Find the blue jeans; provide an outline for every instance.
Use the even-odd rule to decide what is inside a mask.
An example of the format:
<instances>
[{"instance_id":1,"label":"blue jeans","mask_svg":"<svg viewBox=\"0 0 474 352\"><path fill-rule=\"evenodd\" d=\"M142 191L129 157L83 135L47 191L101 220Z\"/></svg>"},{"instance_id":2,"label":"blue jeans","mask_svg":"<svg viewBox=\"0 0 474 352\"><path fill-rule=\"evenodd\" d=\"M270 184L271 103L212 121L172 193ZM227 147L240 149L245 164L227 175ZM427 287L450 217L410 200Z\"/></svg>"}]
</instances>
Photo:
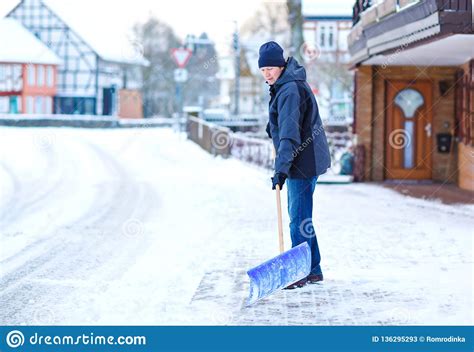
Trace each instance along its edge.
<instances>
[{"instance_id":1,"label":"blue jeans","mask_svg":"<svg viewBox=\"0 0 474 352\"><path fill-rule=\"evenodd\" d=\"M309 179L287 179L288 205L288 211L290 219L290 232L292 243L292 248L306 241L311 249L311 274L322 274L320 264L321 258L316 235L312 222L313 202L313 195L318 177L314 177Z\"/></svg>"}]
</instances>

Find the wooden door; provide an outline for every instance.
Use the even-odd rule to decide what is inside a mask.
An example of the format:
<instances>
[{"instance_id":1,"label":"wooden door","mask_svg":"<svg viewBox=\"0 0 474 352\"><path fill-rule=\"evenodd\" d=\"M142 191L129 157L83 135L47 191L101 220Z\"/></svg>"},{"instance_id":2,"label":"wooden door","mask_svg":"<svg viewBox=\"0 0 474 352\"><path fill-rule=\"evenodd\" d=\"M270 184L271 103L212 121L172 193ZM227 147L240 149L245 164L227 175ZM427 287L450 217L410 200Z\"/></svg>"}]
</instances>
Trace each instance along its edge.
<instances>
[{"instance_id":1,"label":"wooden door","mask_svg":"<svg viewBox=\"0 0 474 352\"><path fill-rule=\"evenodd\" d=\"M432 160L431 156L433 151L432 140L432 83L427 81L386 81L386 123L385 148L386 152L385 167L385 179L432 179Z\"/></svg>"}]
</instances>

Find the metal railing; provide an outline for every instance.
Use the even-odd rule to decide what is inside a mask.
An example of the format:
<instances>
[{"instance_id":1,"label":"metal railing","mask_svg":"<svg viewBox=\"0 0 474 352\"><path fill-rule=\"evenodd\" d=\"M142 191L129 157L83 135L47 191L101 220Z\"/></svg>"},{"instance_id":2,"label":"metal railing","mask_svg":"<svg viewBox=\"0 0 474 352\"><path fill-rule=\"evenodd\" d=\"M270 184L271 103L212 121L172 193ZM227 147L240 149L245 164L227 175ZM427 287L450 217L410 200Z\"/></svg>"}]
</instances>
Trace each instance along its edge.
<instances>
[{"instance_id":1,"label":"metal railing","mask_svg":"<svg viewBox=\"0 0 474 352\"><path fill-rule=\"evenodd\" d=\"M389 2L395 2L395 4L397 11L402 10L408 5L415 2L421 2L423 1L403 0L386 0L382 1L364 0L356 0L353 7L353 13L352 18L353 26L361 20L361 14L372 6L377 4L385 6ZM445 11L468 12L472 12L472 0L425 0L425 2L429 2L431 7L432 11Z\"/></svg>"},{"instance_id":2,"label":"metal railing","mask_svg":"<svg viewBox=\"0 0 474 352\"><path fill-rule=\"evenodd\" d=\"M239 134L233 134L232 138L231 155L236 158L252 164L269 169L273 168L273 146L271 141L256 138L252 138Z\"/></svg>"},{"instance_id":3,"label":"metal railing","mask_svg":"<svg viewBox=\"0 0 474 352\"><path fill-rule=\"evenodd\" d=\"M219 155L226 158L231 156L237 159L268 169L272 169L274 165L273 154L273 146L271 140L267 138L263 139L248 136L242 133L233 133L230 129L216 125L194 117L189 117L187 125L187 130L188 138L198 144L205 150L214 155ZM352 142L353 134L349 131L341 132L335 131L326 133L331 154L332 166L327 175L339 175L343 166L341 162L344 156L348 153L353 153Z\"/></svg>"},{"instance_id":4,"label":"metal railing","mask_svg":"<svg viewBox=\"0 0 474 352\"><path fill-rule=\"evenodd\" d=\"M353 7L353 14L352 19L353 25L360 21L360 14L367 9L372 6L372 0L356 0L356 1Z\"/></svg>"}]
</instances>

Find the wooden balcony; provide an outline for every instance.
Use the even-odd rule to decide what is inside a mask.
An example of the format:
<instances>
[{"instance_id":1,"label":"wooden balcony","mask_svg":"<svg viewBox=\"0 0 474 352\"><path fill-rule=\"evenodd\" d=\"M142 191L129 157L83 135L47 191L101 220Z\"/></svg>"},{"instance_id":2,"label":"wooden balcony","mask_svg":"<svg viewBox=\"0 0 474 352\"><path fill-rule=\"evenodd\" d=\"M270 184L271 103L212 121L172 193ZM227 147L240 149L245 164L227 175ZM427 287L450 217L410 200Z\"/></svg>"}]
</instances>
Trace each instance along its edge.
<instances>
[{"instance_id":1,"label":"wooden balcony","mask_svg":"<svg viewBox=\"0 0 474 352\"><path fill-rule=\"evenodd\" d=\"M356 65L376 55L386 55L398 50L412 48L434 40L457 34L473 34L472 0L387 0L377 3L367 0L357 0L353 8L353 27L348 38L349 48L352 64Z\"/></svg>"}]
</instances>

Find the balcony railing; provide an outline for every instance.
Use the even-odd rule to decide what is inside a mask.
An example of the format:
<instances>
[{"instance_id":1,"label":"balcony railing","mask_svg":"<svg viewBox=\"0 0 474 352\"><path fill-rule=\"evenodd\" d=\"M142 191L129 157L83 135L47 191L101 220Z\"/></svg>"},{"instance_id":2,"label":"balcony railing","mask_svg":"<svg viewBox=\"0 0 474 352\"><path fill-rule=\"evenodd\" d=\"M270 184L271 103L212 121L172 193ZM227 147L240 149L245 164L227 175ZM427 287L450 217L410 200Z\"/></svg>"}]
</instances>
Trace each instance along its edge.
<instances>
[{"instance_id":1,"label":"balcony railing","mask_svg":"<svg viewBox=\"0 0 474 352\"><path fill-rule=\"evenodd\" d=\"M360 21L360 14L367 9L372 6L372 0L356 0L356 1L353 7L353 14L352 19L353 25L354 25Z\"/></svg>"},{"instance_id":2,"label":"balcony railing","mask_svg":"<svg viewBox=\"0 0 474 352\"><path fill-rule=\"evenodd\" d=\"M389 14L402 10L415 3L422 2L421 0L356 0L353 9L353 14L352 21L354 25L362 20L362 13L365 13L365 17L369 17L369 23L371 20L375 21ZM471 12L472 0L425 0L425 2L430 3L430 7L434 8L438 11L458 11ZM372 15L368 13L372 11Z\"/></svg>"}]
</instances>

